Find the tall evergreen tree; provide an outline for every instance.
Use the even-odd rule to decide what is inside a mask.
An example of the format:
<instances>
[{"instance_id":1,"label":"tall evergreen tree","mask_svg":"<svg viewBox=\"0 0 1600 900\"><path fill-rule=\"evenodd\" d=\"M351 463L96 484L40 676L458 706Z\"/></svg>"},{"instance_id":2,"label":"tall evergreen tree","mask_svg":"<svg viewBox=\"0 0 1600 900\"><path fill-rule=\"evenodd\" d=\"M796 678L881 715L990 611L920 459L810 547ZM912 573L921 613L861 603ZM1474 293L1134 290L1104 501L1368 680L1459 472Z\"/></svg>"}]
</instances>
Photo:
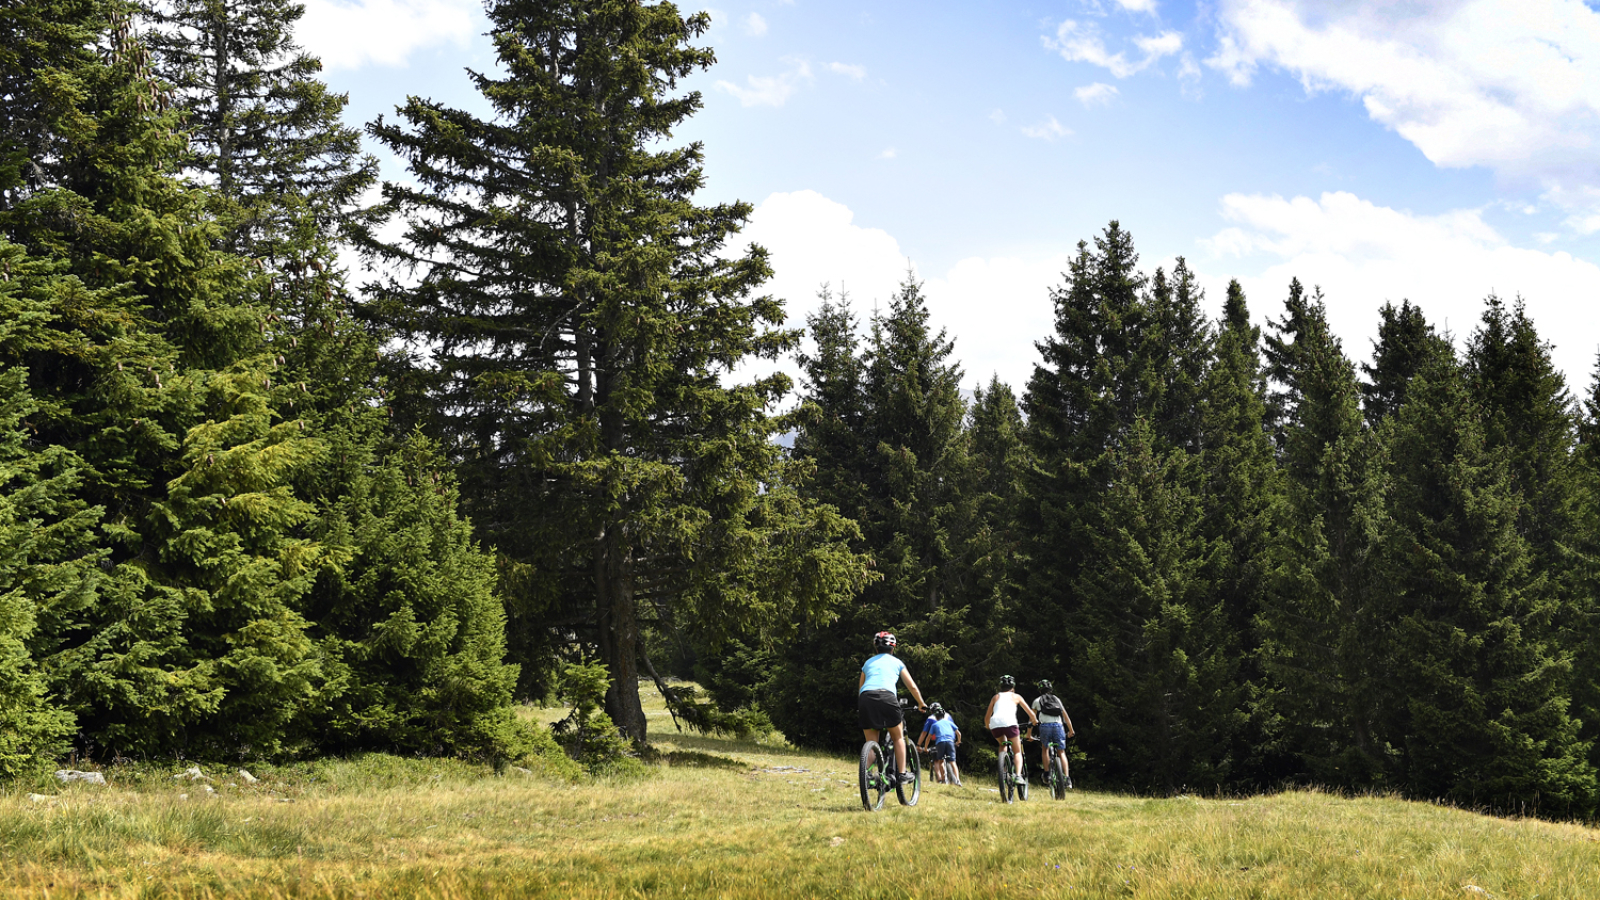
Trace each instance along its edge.
<instances>
[{"instance_id":1,"label":"tall evergreen tree","mask_svg":"<svg viewBox=\"0 0 1600 900\"><path fill-rule=\"evenodd\" d=\"M1150 428L1141 417L1110 454L1110 484L1093 508L1088 534L1090 558L1075 586L1082 607L1071 619L1067 639L1078 646L1071 684L1084 724L1084 744L1107 777L1117 783L1161 791L1220 788L1231 775L1234 736L1242 724L1242 693L1238 678L1238 642L1211 582L1221 547L1201 534L1202 512L1189 455L1180 449L1160 449Z\"/></svg>"},{"instance_id":2,"label":"tall evergreen tree","mask_svg":"<svg viewBox=\"0 0 1600 900\"><path fill-rule=\"evenodd\" d=\"M1374 343L1372 364L1363 363L1361 367L1367 380L1361 384L1366 420L1374 428L1404 404L1407 388L1413 375L1448 343L1426 320L1420 308L1405 300L1399 308L1387 302L1381 307L1378 337Z\"/></svg>"},{"instance_id":3,"label":"tall evergreen tree","mask_svg":"<svg viewBox=\"0 0 1600 900\"><path fill-rule=\"evenodd\" d=\"M807 387L795 453L817 467L818 500L857 504L839 507L861 525L863 551L872 555L876 579L852 609L784 651L773 685L772 717L790 739L814 745L843 745L854 731L851 697L863 650L870 650L870 635L885 629L895 631L926 695L956 690L965 675L955 650L978 642L962 556L968 517L959 492L970 474L963 425L967 406L960 396L961 371L951 358L954 346L942 330L934 331L920 284L908 275L882 315L874 316L862 350L848 308L826 306L811 320L819 351L803 359Z\"/></svg>"},{"instance_id":4,"label":"tall evergreen tree","mask_svg":"<svg viewBox=\"0 0 1600 900\"><path fill-rule=\"evenodd\" d=\"M550 649L572 636L593 649L611 673L606 712L635 741L647 738L638 692L641 617L669 616L681 627L786 626L820 619L865 573L860 561L838 547L842 524L822 510L785 504L783 451L771 440L782 424L767 412L788 387L777 374L745 385L724 384L725 375L749 357L774 357L794 345L777 300L752 294L770 274L763 249L725 260L720 250L750 215L747 203L697 207L691 197L703 182L701 145L670 147L662 143L701 103L698 92L675 93L680 80L711 65L713 53L692 43L710 24L705 13L683 18L671 3L500 0L486 9L503 77L472 73L472 81L494 111L489 120L416 97L399 110L400 122L377 121L369 131L409 163L416 185L385 184L385 210L408 225L397 242L364 236L367 252L417 277L372 285L371 313L426 349L427 360L400 370L420 417L459 466L465 508L501 553L502 583L528 691L551 669ZM754 564L768 550L792 554L792 567ZM827 571L804 579L789 576L809 566ZM764 581L728 582L728 571Z\"/></svg>"},{"instance_id":5,"label":"tall evergreen tree","mask_svg":"<svg viewBox=\"0 0 1600 900\"><path fill-rule=\"evenodd\" d=\"M1379 541L1385 493L1382 444L1363 426L1354 369L1328 327L1320 290L1308 297L1297 279L1291 282L1284 317L1271 323L1265 351L1273 388L1268 400L1276 409L1276 436L1287 488L1269 573L1269 594L1263 609L1263 662L1275 682L1274 713L1284 726L1287 751L1299 757L1311 776L1323 782L1350 785L1382 783L1400 749L1385 743L1385 723L1392 712L1388 620L1371 562Z\"/></svg>"},{"instance_id":6,"label":"tall evergreen tree","mask_svg":"<svg viewBox=\"0 0 1600 900\"><path fill-rule=\"evenodd\" d=\"M306 8L293 0L143 0L152 27L147 34L156 74L175 89L174 104L184 113L189 142L184 167L213 183L223 225L222 242L229 251L272 262L274 268L300 263L292 246L302 226L330 235L354 209L362 193L376 181L377 160L360 153L359 132L339 121L348 97L333 93L316 77L322 62L295 45L293 30Z\"/></svg>"},{"instance_id":7,"label":"tall evergreen tree","mask_svg":"<svg viewBox=\"0 0 1600 900\"><path fill-rule=\"evenodd\" d=\"M1202 535L1218 544L1214 587L1230 632L1237 642L1240 662L1238 677L1249 720L1235 735L1234 781L1266 782L1289 773L1278 747L1278 724L1271 719L1271 705L1264 702L1269 687L1260 665L1260 639L1257 623L1265 596L1270 557L1283 501L1283 484L1265 426L1265 380L1260 353L1260 329L1251 324L1244 292L1236 280L1230 282L1202 392L1200 414Z\"/></svg>"},{"instance_id":8,"label":"tall evergreen tree","mask_svg":"<svg viewBox=\"0 0 1600 900\"><path fill-rule=\"evenodd\" d=\"M1512 481L1506 449L1490 447L1479 422L1485 421L1454 359L1438 352L1413 378L1409 401L1396 413L1390 438L1393 473L1390 526L1382 555L1385 589L1394 593L1393 668L1406 690L1390 739L1403 750L1403 785L1416 796L1443 797L1505 811L1535 810L1560 816L1589 815L1596 798L1596 777L1569 710L1571 658L1551 641L1551 627L1559 613L1517 523L1522 500Z\"/></svg>"},{"instance_id":9,"label":"tall evergreen tree","mask_svg":"<svg viewBox=\"0 0 1600 900\"><path fill-rule=\"evenodd\" d=\"M42 623L32 642L57 693L76 715L88 744L124 752L227 747L229 752L271 751L285 739L283 725L315 703L322 677L298 608L320 550L294 532L309 510L289 489L290 478L322 450L289 411L300 386L273 381L260 308L241 262L216 252L202 194L179 183L168 165L182 146L177 124L149 70L149 57L120 4L84 9L77 27L100 37L99 53L69 58L48 76L53 156L35 161L34 180L16 187L16 201L0 215L0 231L58 266L50 307L56 318L5 364L24 365L40 409L33 418L41 444L62 446L84 461L77 495L85 505L104 507L108 570L97 601L73 615Z\"/></svg>"}]
</instances>

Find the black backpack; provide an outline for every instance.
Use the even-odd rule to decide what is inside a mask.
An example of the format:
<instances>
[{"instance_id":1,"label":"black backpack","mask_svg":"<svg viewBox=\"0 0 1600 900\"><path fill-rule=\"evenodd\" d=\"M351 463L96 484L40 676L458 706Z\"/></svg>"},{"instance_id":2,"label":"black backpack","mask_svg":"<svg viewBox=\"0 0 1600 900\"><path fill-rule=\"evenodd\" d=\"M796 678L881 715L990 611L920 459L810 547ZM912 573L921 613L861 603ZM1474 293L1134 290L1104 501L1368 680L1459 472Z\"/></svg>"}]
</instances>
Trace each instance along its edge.
<instances>
[{"instance_id":1,"label":"black backpack","mask_svg":"<svg viewBox=\"0 0 1600 900\"><path fill-rule=\"evenodd\" d=\"M1062 717L1065 711L1062 702L1057 696L1052 693L1046 693L1040 699L1040 705L1039 712L1042 714L1057 717Z\"/></svg>"}]
</instances>

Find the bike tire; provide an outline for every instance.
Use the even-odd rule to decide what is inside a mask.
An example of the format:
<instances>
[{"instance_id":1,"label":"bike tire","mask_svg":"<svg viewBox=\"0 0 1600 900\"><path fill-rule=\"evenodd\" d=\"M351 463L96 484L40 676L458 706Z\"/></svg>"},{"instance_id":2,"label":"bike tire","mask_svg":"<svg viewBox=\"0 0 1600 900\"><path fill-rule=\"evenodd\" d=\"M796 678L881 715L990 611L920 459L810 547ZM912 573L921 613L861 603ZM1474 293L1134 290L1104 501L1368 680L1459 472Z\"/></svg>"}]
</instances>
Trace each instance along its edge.
<instances>
[{"instance_id":1,"label":"bike tire","mask_svg":"<svg viewBox=\"0 0 1600 900\"><path fill-rule=\"evenodd\" d=\"M880 745L874 741L868 741L863 744L861 752L859 775L860 796L865 809L870 812L882 807L887 788L884 778L884 760Z\"/></svg>"},{"instance_id":2,"label":"bike tire","mask_svg":"<svg viewBox=\"0 0 1600 900\"><path fill-rule=\"evenodd\" d=\"M998 755L997 768L1000 793L1002 803L1012 803L1015 786L1011 776L1012 770L1012 762L1009 748L1002 747Z\"/></svg>"},{"instance_id":3,"label":"bike tire","mask_svg":"<svg viewBox=\"0 0 1600 900\"><path fill-rule=\"evenodd\" d=\"M1020 800L1025 801L1029 798L1029 776L1026 761L1024 761L1022 772L1022 778L1016 786L1017 795Z\"/></svg>"},{"instance_id":4,"label":"bike tire","mask_svg":"<svg viewBox=\"0 0 1600 900\"><path fill-rule=\"evenodd\" d=\"M1065 800L1067 791L1067 774L1065 764L1062 755L1062 751L1058 750L1052 755L1051 778L1053 792L1055 800Z\"/></svg>"},{"instance_id":5,"label":"bike tire","mask_svg":"<svg viewBox=\"0 0 1600 900\"><path fill-rule=\"evenodd\" d=\"M914 806L919 801L922 782L922 773L919 755L913 747L907 747L907 766L914 779L910 785L901 784L897 781L895 788L898 800L904 806Z\"/></svg>"}]
</instances>

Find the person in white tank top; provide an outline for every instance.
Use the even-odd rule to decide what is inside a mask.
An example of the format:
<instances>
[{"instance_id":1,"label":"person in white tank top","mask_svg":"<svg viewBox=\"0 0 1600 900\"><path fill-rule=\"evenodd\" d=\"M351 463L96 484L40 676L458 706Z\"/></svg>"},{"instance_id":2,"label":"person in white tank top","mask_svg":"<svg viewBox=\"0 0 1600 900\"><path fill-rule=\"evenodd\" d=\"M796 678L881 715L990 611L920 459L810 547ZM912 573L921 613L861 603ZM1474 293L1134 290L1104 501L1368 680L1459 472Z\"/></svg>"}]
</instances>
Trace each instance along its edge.
<instances>
[{"instance_id":1,"label":"person in white tank top","mask_svg":"<svg viewBox=\"0 0 1600 900\"><path fill-rule=\"evenodd\" d=\"M1014 755L1014 778L1019 784L1024 780L1020 729L1017 713L1019 709L1027 714L1033 725L1038 725L1038 718L1023 698L1014 692L1015 682L1011 676L1007 675L1000 678L1000 692L992 697L985 715L986 724L1004 753L1004 745L1009 741Z\"/></svg>"}]
</instances>

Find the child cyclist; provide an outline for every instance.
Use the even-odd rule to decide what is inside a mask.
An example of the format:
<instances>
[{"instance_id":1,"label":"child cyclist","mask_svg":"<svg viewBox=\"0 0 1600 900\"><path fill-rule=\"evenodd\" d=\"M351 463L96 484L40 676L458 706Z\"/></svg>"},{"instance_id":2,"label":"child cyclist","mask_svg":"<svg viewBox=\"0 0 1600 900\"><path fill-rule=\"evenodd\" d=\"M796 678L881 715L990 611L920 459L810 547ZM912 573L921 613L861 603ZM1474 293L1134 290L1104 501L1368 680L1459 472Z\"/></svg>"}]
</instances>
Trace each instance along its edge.
<instances>
[{"instance_id":1,"label":"child cyclist","mask_svg":"<svg viewBox=\"0 0 1600 900\"><path fill-rule=\"evenodd\" d=\"M1041 773L1047 778L1050 770L1050 742L1056 743L1062 758L1063 770L1067 774L1066 787L1071 789L1072 783L1068 769L1065 748L1065 740L1076 735L1073 726L1061 700L1053 692L1053 684L1048 680L1041 680L1035 685L1040 695L1032 702L1032 709L1038 714L1037 718L1041 749Z\"/></svg>"},{"instance_id":2,"label":"child cyclist","mask_svg":"<svg viewBox=\"0 0 1600 900\"><path fill-rule=\"evenodd\" d=\"M909 784L915 777L907 772L903 714L896 695L896 683L904 683L914 698L919 710L926 710L921 694L906 666L894 656L897 638L890 632L880 632L874 636L874 654L862 666L858 686L858 719L867 741L879 741L879 731L888 731L894 742L896 769L901 784Z\"/></svg>"},{"instance_id":3,"label":"child cyclist","mask_svg":"<svg viewBox=\"0 0 1600 900\"><path fill-rule=\"evenodd\" d=\"M929 705L930 715L925 723L917 746L925 748L931 744L934 749L932 764L935 780L947 783L961 784L955 760L956 748L961 743L961 732L939 702Z\"/></svg>"},{"instance_id":4,"label":"child cyclist","mask_svg":"<svg viewBox=\"0 0 1600 900\"><path fill-rule=\"evenodd\" d=\"M1015 679L1006 674L999 679L1000 691L992 697L985 715L987 725L1003 752L1004 745L1009 741L1014 757L1013 779L1018 785L1025 782L1021 744L1020 730L1017 713L1019 709L1026 713L1035 726L1039 720L1025 700L1015 692Z\"/></svg>"}]
</instances>

